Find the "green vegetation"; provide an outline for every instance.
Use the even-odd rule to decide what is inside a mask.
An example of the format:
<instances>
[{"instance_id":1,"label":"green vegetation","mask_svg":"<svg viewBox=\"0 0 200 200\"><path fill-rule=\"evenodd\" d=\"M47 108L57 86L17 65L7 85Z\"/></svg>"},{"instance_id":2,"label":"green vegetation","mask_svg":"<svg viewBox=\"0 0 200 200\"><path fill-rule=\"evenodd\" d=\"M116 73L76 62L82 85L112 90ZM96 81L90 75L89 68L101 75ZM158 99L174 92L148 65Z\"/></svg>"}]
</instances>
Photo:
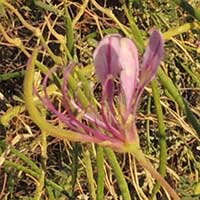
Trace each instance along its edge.
<instances>
[{"instance_id":1,"label":"green vegetation","mask_svg":"<svg viewBox=\"0 0 200 200\"><path fill-rule=\"evenodd\" d=\"M35 0L0 0L0 169L0 199L60 200L65 199L73 200L102 199L118 199L149 200L170 199L170 195L137 162L133 156L127 153L119 153L104 147L88 143L84 144L67 140L67 138L72 140L74 132L63 125L52 113L48 112L37 96L30 90L23 91L23 84L32 89L34 85L23 75L29 73L40 95L44 96L42 81L50 69L55 70L48 83L47 92L58 109L62 110L61 103L61 95L62 71L70 62L76 65L74 72L69 76L69 94L73 99L76 95L86 110L89 104L96 105L94 109L98 112L102 89L95 75L92 56L95 48L102 37L112 33L119 33L130 38L135 42L141 58L148 41L149 35L153 28L160 30L165 41L165 56L159 68L156 78L146 89L141 102L136 122L141 146L146 157L183 200L198 200L200 196L200 76L200 2L195 0L185 1L163 0L159 1L121 0L65 0L61 1ZM76 118L80 121L84 113L73 111ZM26 108L31 107L33 115L29 115ZM28 105L24 100L31 97ZM77 133L77 138L81 137L81 133ZM39 129L34 122L40 125ZM27 69L27 65L33 66ZM34 104L34 109L30 106Z\"/></svg>"}]
</instances>

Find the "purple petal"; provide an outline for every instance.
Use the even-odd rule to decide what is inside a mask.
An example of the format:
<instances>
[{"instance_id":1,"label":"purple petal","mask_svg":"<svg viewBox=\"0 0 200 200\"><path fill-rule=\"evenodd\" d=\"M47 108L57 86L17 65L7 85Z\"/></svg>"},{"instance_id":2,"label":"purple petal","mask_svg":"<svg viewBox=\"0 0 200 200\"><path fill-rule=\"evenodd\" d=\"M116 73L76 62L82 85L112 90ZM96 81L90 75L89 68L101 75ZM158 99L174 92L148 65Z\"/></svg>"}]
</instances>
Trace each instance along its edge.
<instances>
[{"instance_id":1,"label":"purple petal","mask_svg":"<svg viewBox=\"0 0 200 200\"><path fill-rule=\"evenodd\" d=\"M104 85L108 75L112 75L115 77L120 71L120 66L118 60L119 54L120 42L121 36L118 34L113 34L107 36L102 39L95 50L93 55L94 59L95 68L96 74L99 80L101 81L102 85Z\"/></svg>"},{"instance_id":2,"label":"purple petal","mask_svg":"<svg viewBox=\"0 0 200 200\"><path fill-rule=\"evenodd\" d=\"M159 65L164 55L164 42L162 37L159 31L155 30L154 30L151 35L149 41L149 43L147 47L143 57L143 61L139 77L139 82L137 90L137 95L135 100L133 109L133 113L136 113L137 108L140 101L140 99L144 90L144 87L149 84L150 81L154 78L157 71Z\"/></svg>"},{"instance_id":3,"label":"purple petal","mask_svg":"<svg viewBox=\"0 0 200 200\"><path fill-rule=\"evenodd\" d=\"M143 57L143 61L140 74L140 86L144 87L154 78L157 71L159 65L164 55L164 42L162 37L159 31L155 30L154 30L151 35L149 41L149 43L147 47Z\"/></svg>"},{"instance_id":4,"label":"purple petal","mask_svg":"<svg viewBox=\"0 0 200 200\"><path fill-rule=\"evenodd\" d=\"M138 52L136 47L132 40L131 40L127 38L122 38L120 41L120 54L119 61L122 69L120 77L123 90L125 95L127 112L126 114L130 113L131 103L132 105L132 100L134 96L137 84L138 77L139 73L139 69Z\"/></svg>"},{"instance_id":5,"label":"purple petal","mask_svg":"<svg viewBox=\"0 0 200 200\"><path fill-rule=\"evenodd\" d=\"M120 42L121 36L118 34L113 34L107 36L101 40L99 44L95 50L93 55L94 59L95 69L97 77L100 81L103 86L106 84L106 95L108 99L110 106L112 107L111 103L112 104L114 92L114 86L113 79L120 73L119 55ZM109 78L109 80L107 84L106 83Z\"/></svg>"}]
</instances>

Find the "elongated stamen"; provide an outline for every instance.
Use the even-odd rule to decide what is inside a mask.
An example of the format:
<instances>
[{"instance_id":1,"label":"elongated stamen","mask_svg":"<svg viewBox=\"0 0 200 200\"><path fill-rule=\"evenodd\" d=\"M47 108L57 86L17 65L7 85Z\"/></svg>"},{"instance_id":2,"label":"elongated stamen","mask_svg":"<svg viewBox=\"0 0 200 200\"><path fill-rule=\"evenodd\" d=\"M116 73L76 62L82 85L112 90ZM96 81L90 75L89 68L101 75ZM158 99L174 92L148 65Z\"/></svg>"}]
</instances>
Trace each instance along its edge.
<instances>
[{"instance_id":1,"label":"elongated stamen","mask_svg":"<svg viewBox=\"0 0 200 200\"><path fill-rule=\"evenodd\" d=\"M105 124L102 120L102 115L100 118L99 114L94 112L96 114L85 113L81 107L74 102L74 100L71 100L71 103L72 105L79 113L84 112L83 114L83 118L86 120L87 120L92 123L93 123L99 127L105 129L106 129L106 125Z\"/></svg>"},{"instance_id":2,"label":"elongated stamen","mask_svg":"<svg viewBox=\"0 0 200 200\"><path fill-rule=\"evenodd\" d=\"M123 134L121 133L116 129L110 125L109 121L108 117L109 118L105 112L104 106L102 102L102 106L101 111L104 122L108 131L115 137L123 141L124 141L125 138Z\"/></svg>"},{"instance_id":3,"label":"elongated stamen","mask_svg":"<svg viewBox=\"0 0 200 200\"><path fill-rule=\"evenodd\" d=\"M40 98L44 104L48 109L49 110L57 116L59 120L66 124L69 128L75 131L77 131L76 124L71 120L69 120L71 119L62 113L63 112L58 111L52 103L47 93L46 87L47 89L47 83L50 75L52 75L53 71L49 71L46 75L43 81L44 95L45 95L44 97L40 97Z\"/></svg>"},{"instance_id":4,"label":"elongated stamen","mask_svg":"<svg viewBox=\"0 0 200 200\"><path fill-rule=\"evenodd\" d=\"M70 98L67 91L67 82L69 74L72 68L72 66L66 69L65 68L63 79L63 84L61 90L62 90L63 100L63 104L66 108L69 114L69 118L73 121L88 134L92 134L93 136L97 137L103 141L107 140L109 141L113 141L113 138L102 133L97 129L92 128L83 123L76 119L76 118L72 112L68 103L68 99L70 99Z\"/></svg>"},{"instance_id":5,"label":"elongated stamen","mask_svg":"<svg viewBox=\"0 0 200 200\"><path fill-rule=\"evenodd\" d=\"M123 141L124 141L125 138L123 134L121 133L116 129L112 126L112 121L110 120L114 119L110 117L110 116L114 116L112 114L114 111L113 107L110 107L109 101L108 103L109 105L107 107L108 110L107 111L109 114L109 116L108 115L105 111L105 109L106 105L105 105L107 94L107 84L109 83L109 79L113 77L108 77L103 87L102 97L101 106L101 112L103 120L106 125L108 131L115 137ZM115 117L114 120L116 120Z\"/></svg>"}]
</instances>

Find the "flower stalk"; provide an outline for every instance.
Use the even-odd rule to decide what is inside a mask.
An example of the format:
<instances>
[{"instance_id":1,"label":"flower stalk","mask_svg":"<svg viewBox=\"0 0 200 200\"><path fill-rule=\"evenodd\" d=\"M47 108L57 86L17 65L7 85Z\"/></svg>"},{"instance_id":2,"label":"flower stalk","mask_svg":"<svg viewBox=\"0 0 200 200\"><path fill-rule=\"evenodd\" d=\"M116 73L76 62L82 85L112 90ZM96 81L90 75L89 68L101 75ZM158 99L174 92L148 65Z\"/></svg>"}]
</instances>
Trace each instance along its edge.
<instances>
[{"instance_id":1,"label":"flower stalk","mask_svg":"<svg viewBox=\"0 0 200 200\"><path fill-rule=\"evenodd\" d=\"M155 169L150 162L148 162L144 155L144 154L141 149L138 143L132 144L134 143L130 143L129 145L128 143L124 151L126 151L130 153L135 157L139 164L149 172L160 184L170 195L174 200L181 200L181 199L175 191L167 182Z\"/></svg>"}]
</instances>

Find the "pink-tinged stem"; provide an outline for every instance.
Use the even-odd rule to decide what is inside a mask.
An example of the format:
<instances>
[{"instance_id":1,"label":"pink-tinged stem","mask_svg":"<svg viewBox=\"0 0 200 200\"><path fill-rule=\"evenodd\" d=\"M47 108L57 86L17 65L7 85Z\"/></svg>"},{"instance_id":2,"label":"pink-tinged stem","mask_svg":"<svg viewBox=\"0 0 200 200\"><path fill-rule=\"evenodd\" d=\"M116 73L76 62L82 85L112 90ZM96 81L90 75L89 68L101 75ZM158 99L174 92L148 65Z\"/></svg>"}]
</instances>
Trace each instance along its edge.
<instances>
[{"instance_id":1,"label":"pink-tinged stem","mask_svg":"<svg viewBox=\"0 0 200 200\"><path fill-rule=\"evenodd\" d=\"M174 200L181 200L181 199L175 191L167 182L154 168L151 163L147 161L142 151L139 146L138 141L136 143L135 141L132 143L130 143L126 145L124 150L130 152L134 156L141 166L148 170L153 177L158 181L159 181L160 185L169 193Z\"/></svg>"}]
</instances>

